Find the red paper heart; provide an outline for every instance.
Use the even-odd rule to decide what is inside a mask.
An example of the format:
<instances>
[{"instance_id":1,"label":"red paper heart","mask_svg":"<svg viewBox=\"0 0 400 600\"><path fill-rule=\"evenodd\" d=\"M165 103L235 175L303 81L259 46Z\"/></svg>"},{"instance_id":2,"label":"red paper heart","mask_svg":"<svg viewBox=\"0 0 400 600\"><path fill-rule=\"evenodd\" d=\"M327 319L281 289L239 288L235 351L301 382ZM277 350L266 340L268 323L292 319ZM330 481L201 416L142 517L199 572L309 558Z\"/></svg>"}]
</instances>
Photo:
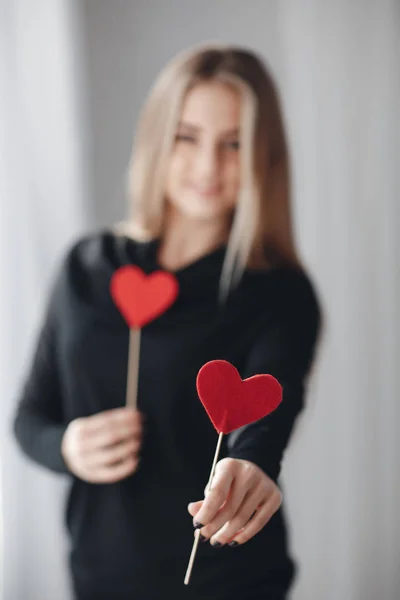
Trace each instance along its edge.
<instances>
[{"instance_id":1,"label":"red paper heart","mask_svg":"<svg viewBox=\"0 0 400 600\"><path fill-rule=\"evenodd\" d=\"M128 265L117 269L111 278L110 289L111 295L116 305L130 328L141 328L159 316L169 308L176 299L179 289L177 280L173 274L160 270L147 275L138 266Z\"/></svg>"},{"instance_id":2,"label":"red paper heart","mask_svg":"<svg viewBox=\"0 0 400 600\"><path fill-rule=\"evenodd\" d=\"M247 379L242 380L238 371L232 364L224 360L215 360L207 363L199 370L196 383L199 397L215 428L218 432L226 434L245 425L258 420L272 412L278 407L282 400L282 387L272 375L266 374L255 375Z\"/></svg>"}]
</instances>

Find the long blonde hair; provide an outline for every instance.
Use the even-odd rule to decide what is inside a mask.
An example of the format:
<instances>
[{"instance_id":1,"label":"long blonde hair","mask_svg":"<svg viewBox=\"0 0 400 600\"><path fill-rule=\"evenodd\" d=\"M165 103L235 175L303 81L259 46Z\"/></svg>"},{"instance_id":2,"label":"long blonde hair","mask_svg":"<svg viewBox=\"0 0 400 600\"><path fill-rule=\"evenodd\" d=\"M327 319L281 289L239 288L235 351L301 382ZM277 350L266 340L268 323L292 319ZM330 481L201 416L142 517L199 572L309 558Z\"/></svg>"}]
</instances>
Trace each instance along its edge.
<instances>
[{"instance_id":1,"label":"long blonde hair","mask_svg":"<svg viewBox=\"0 0 400 600\"><path fill-rule=\"evenodd\" d=\"M160 237L163 229L165 205L164 187L169 158L173 148L178 120L186 93L198 83L212 80L221 81L234 86L240 91L242 102L240 141L241 145L241 188L232 224L221 281L226 290L239 279L245 268L261 268L271 265L287 264L302 267L294 245L291 217L289 160L286 137L277 90L274 82L264 63L254 53L244 49L220 44L208 44L181 53L168 63L156 80L145 103L138 125L128 171L129 216L121 231L142 240Z\"/></svg>"}]
</instances>

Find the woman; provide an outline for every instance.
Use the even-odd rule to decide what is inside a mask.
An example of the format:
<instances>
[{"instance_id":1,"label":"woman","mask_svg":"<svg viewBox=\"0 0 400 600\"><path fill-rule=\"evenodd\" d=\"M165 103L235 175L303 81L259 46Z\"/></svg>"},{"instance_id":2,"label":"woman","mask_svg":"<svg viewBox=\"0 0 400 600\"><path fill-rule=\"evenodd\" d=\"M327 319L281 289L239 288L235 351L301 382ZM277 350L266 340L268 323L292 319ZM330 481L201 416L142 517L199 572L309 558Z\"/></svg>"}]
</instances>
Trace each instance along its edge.
<instances>
[{"instance_id":1,"label":"woman","mask_svg":"<svg viewBox=\"0 0 400 600\"><path fill-rule=\"evenodd\" d=\"M319 304L312 285L295 252L290 221L288 156L280 108L274 84L260 60L252 53L233 47L211 46L180 54L165 68L151 92L140 121L130 167L130 214L127 223L113 230L97 232L77 241L66 255L52 293L33 363L19 401L14 428L19 444L27 455L49 469L68 474L73 481L65 519L71 539L70 568L78 600L175 599L284 600L296 572L288 550L278 479L283 455L304 399L304 385L314 357L320 322ZM283 402L272 415L225 437L212 489L204 494L217 436L196 394L195 381L198 370L207 360L225 358L238 368L243 378L262 372L273 374L283 385ZM124 407L127 371L128 330L109 294L110 278L116 269L125 264L137 264L147 273L163 268L175 274L181 291L176 302L167 312L143 329L142 337L137 411ZM182 584L193 540L193 528L201 528L201 541L189 587Z\"/></svg>"}]
</instances>

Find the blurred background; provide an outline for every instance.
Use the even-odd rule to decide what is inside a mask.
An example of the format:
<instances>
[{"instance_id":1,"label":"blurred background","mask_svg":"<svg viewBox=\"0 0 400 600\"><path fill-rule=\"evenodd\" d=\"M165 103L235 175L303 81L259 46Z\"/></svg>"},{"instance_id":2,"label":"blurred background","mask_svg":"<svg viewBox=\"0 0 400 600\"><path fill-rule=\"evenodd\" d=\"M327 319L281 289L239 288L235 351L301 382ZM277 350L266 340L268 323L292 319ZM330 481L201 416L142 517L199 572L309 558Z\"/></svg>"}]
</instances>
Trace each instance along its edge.
<instances>
[{"instance_id":1,"label":"blurred background","mask_svg":"<svg viewBox=\"0 0 400 600\"><path fill-rule=\"evenodd\" d=\"M125 215L125 174L137 117L154 77L174 53L199 42L224 41L251 47L264 57L278 82L286 119L292 159L295 227L299 248L319 291L325 312L326 330L309 386L308 404L285 456L282 481L289 520L292 551L300 566L292 600L398 600L400 585L400 522L397 509L400 496L399 398L400 214L400 4L399 0L34 0L0 0L0 324L1 580L3 600L66 600L70 599L63 520L66 480L37 467L21 456L10 434L10 419L41 316L53 270L68 244L83 232L108 225Z\"/></svg>"}]
</instances>

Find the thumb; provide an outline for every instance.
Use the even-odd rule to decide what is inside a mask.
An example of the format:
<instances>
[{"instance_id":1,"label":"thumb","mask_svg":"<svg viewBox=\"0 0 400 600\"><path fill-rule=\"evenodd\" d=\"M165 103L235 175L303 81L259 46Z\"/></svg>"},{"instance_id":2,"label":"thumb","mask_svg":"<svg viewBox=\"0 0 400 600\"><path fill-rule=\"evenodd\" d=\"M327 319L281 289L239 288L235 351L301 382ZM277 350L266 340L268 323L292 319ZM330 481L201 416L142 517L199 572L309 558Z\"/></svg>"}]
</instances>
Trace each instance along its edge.
<instances>
[{"instance_id":1,"label":"thumb","mask_svg":"<svg viewBox=\"0 0 400 600\"><path fill-rule=\"evenodd\" d=\"M188 511L191 516L193 517L197 514L201 507L203 503L203 500L195 502L193 502L189 503L188 507Z\"/></svg>"}]
</instances>

